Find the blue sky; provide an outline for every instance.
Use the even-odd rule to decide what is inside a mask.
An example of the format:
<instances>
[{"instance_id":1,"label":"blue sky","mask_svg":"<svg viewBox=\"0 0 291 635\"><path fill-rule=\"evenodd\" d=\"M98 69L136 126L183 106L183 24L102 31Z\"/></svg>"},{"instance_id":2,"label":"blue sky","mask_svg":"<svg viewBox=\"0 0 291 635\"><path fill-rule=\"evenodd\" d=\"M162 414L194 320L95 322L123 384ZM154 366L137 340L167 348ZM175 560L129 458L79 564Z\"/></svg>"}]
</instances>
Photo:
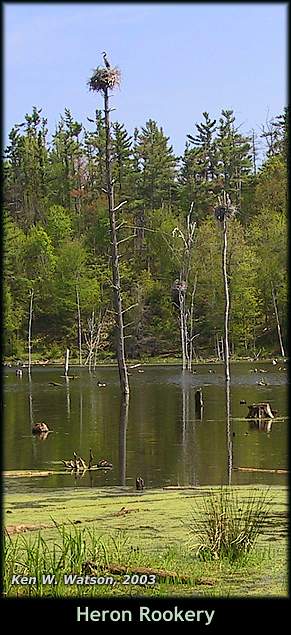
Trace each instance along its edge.
<instances>
[{"instance_id":1,"label":"blue sky","mask_svg":"<svg viewBox=\"0 0 291 635\"><path fill-rule=\"evenodd\" d=\"M181 155L185 146L186 135L195 133L195 124L201 121L203 111L208 111L211 117L218 118L222 108L234 110L241 132L248 133L253 127L258 134L266 120L280 113L287 102L287 3L203 3L199 4L167 3L35 3L4 3L4 143L13 124L23 121L25 113L31 112L34 105L43 108L43 115L48 118L49 132L53 133L57 122L65 107L70 108L74 117L90 127L85 117L92 117L96 108L102 108L102 97L89 92L86 84L94 68L102 63L101 51L106 50L111 62L119 66L122 74L122 85L114 94L112 119L123 122L130 134L150 118L156 120L170 139L176 153Z\"/></svg>"}]
</instances>

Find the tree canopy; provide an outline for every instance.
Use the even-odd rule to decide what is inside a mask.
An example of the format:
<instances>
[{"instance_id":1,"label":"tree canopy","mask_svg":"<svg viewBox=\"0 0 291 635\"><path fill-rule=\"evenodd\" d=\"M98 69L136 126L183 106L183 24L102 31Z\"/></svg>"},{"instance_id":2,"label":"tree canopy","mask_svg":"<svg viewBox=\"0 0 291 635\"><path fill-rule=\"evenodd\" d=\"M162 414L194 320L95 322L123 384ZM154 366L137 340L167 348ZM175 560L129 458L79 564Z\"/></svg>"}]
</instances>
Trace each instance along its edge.
<instances>
[{"instance_id":1,"label":"tree canopy","mask_svg":"<svg viewBox=\"0 0 291 635\"><path fill-rule=\"evenodd\" d=\"M222 189L230 195L238 211L229 231L230 334L231 350L239 355L253 355L259 350L276 354L279 350L272 292L275 293L283 340L287 343L287 109L262 128L261 137L265 144L265 153L259 166L253 136L242 134L233 110L223 109L217 121L206 110L187 136L183 156L177 158L162 126L151 118L139 129L128 132L121 121L111 125L112 168L116 206L125 199L127 203L117 212L120 261L124 309L130 309L126 334L126 353L131 357L180 353L178 316L172 301L172 288L181 271L181 246L172 238L175 227L184 232L186 219L192 202L196 224L191 260L190 284L197 280L194 308L195 332L200 333L194 345L197 355L215 355L215 341L223 331L223 288L221 276L221 229L212 212ZM79 294L81 321L85 331L93 313L103 316L99 356L114 356L110 267L110 247L105 186L105 136L103 112L99 109L84 123L76 121L70 109L66 108L48 142L48 122L40 108L33 107L31 114L25 114L23 122L15 124L10 133L4 161L4 284L3 288L5 355L13 357L25 356L30 290L34 290L33 352L46 358L51 350L61 353L67 344L77 356L78 338L76 287Z\"/></svg>"}]
</instances>

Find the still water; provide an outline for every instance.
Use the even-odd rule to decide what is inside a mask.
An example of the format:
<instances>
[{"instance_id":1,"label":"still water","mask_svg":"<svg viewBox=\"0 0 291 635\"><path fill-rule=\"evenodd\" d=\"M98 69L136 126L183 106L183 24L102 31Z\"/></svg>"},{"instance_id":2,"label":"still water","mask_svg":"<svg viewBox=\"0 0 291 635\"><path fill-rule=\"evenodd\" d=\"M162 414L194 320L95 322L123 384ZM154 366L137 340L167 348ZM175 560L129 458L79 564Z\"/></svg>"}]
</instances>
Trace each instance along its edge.
<instances>
[{"instance_id":1,"label":"still water","mask_svg":"<svg viewBox=\"0 0 291 635\"><path fill-rule=\"evenodd\" d=\"M179 366L150 367L142 366L130 370L130 399L127 412L121 403L117 368L103 368L89 374L87 369L74 368L69 372L77 377L66 382L62 376L63 368L33 368L30 383L25 369L22 378L16 377L15 369L4 369L4 470L63 470L60 460L72 459L74 450L88 462L90 447L94 455L94 463L101 459L108 459L113 465L113 470L86 472L82 478L75 479L70 473L30 479L8 479L5 485L14 489L27 488L99 487L121 485L135 488L135 478L141 474L147 488L156 488L171 485L214 485L225 484L231 479L232 484L248 484L257 483L284 485L287 481L287 475L261 472L241 472L231 468L240 467L288 469L287 443L287 372L268 362L258 366L267 373L253 373L255 365L250 363L234 363L231 368L230 407L230 422L227 435L226 405L223 367L219 365L197 365L194 373L183 372ZM269 431L260 430L245 418L248 412L247 404L268 401L278 414ZM32 423L45 421L52 432L43 441L31 434ZM202 387L204 406L202 417L195 416L195 391ZM266 387L256 384L260 380L267 382ZM48 382L56 382L62 386L51 386ZM102 387L97 386L99 381L107 385Z\"/></svg>"}]
</instances>

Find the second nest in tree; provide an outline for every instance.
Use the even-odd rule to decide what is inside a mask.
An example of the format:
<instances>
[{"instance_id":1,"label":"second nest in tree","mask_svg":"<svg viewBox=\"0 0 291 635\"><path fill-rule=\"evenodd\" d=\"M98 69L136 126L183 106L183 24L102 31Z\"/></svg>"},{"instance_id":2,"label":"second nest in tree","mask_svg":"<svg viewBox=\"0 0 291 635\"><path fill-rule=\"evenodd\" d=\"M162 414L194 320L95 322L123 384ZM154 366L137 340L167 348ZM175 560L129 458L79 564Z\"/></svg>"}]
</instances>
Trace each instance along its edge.
<instances>
[{"instance_id":1,"label":"second nest in tree","mask_svg":"<svg viewBox=\"0 0 291 635\"><path fill-rule=\"evenodd\" d=\"M90 90L99 92L107 89L116 87L120 85L120 81L121 75L120 71L117 67L113 67L109 69L101 67L97 67L94 72L88 83Z\"/></svg>"},{"instance_id":2,"label":"second nest in tree","mask_svg":"<svg viewBox=\"0 0 291 635\"><path fill-rule=\"evenodd\" d=\"M215 216L218 221L223 222L225 218L226 219L230 219L234 217L236 213L236 208L232 205L227 205L225 206L219 206L215 207L214 212Z\"/></svg>"}]
</instances>

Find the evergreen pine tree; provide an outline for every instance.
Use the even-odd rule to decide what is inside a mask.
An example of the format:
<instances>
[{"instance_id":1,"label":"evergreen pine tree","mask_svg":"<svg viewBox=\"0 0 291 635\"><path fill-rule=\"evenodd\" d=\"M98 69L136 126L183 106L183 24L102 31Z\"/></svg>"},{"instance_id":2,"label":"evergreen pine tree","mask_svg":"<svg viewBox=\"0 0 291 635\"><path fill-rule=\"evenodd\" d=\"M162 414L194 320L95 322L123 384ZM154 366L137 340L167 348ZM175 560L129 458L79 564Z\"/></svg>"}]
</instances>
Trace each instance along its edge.
<instances>
[{"instance_id":1,"label":"evergreen pine tree","mask_svg":"<svg viewBox=\"0 0 291 635\"><path fill-rule=\"evenodd\" d=\"M235 126L235 117L232 110L222 110L222 115L219 120L218 135L216 140L216 144L218 159L218 176L220 188L229 194L233 203L239 210L241 209L242 193L243 187L247 180L247 178L251 171L252 165L250 138L240 134Z\"/></svg>"},{"instance_id":2,"label":"evergreen pine tree","mask_svg":"<svg viewBox=\"0 0 291 635\"><path fill-rule=\"evenodd\" d=\"M150 119L142 129L138 137L138 143L136 148L137 154L140 160L141 177L141 193L146 207L152 210L163 205L171 206L174 192L176 188L175 175L177 160L173 153L172 146L168 146L169 138L165 136L162 128L158 128L157 123Z\"/></svg>"},{"instance_id":3,"label":"evergreen pine tree","mask_svg":"<svg viewBox=\"0 0 291 635\"><path fill-rule=\"evenodd\" d=\"M112 125L113 132L112 141L112 151L113 173L115 180L115 190L118 196L122 195L126 197L129 193L130 179L130 173L132 165L132 161L131 157L132 153L132 137L129 136L123 124L117 122Z\"/></svg>"}]
</instances>

